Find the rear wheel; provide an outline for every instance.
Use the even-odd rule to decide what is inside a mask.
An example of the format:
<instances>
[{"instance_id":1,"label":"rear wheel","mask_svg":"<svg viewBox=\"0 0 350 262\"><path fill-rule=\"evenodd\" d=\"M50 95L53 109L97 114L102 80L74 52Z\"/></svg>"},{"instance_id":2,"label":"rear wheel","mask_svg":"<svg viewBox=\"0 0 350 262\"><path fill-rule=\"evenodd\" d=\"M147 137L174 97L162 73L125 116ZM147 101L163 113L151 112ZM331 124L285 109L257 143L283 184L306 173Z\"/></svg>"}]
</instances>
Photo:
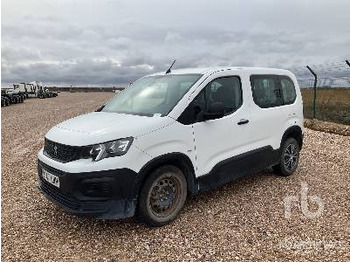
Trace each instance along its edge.
<instances>
[{"instance_id":1,"label":"rear wheel","mask_svg":"<svg viewBox=\"0 0 350 262\"><path fill-rule=\"evenodd\" d=\"M281 149L280 162L276 165L273 167L274 171L278 173L283 176L288 176L292 174L296 169L298 165L299 161L299 156L300 146L296 139L292 138L287 138L283 143L281 147Z\"/></svg>"},{"instance_id":2,"label":"rear wheel","mask_svg":"<svg viewBox=\"0 0 350 262\"><path fill-rule=\"evenodd\" d=\"M187 182L181 170L174 166L167 165L158 168L149 175L144 184L140 194L138 209L138 218L147 225L154 226L163 226L173 221L181 210L187 198Z\"/></svg>"}]
</instances>

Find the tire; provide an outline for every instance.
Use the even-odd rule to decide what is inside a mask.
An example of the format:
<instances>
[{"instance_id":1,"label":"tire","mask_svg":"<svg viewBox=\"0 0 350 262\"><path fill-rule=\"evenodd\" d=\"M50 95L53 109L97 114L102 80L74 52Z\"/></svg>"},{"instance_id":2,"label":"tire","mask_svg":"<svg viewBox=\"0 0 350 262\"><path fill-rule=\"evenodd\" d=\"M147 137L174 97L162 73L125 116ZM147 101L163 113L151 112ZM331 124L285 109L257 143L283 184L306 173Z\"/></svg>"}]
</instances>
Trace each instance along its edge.
<instances>
[{"instance_id":1,"label":"tire","mask_svg":"<svg viewBox=\"0 0 350 262\"><path fill-rule=\"evenodd\" d=\"M179 168L169 165L162 166L150 173L141 190L137 210L137 216L139 220L147 225L154 227L162 226L170 223L175 219L183 207L187 197L187 183L183 174Z\"/></svg>"},{"instance_id":2,"label":"tire","mask_svg":"<svg viewBox=\"0 0 350 262\"><path fill-rule=\"evenodd\" d=\"M294 172L298 166L299 160L300 146L296 139L291 137L285 140L282 144L280 154L280 161L277 165L273 166L273 170L282 176L289 176L294 173Z\"/></svg>"}]
</instances>

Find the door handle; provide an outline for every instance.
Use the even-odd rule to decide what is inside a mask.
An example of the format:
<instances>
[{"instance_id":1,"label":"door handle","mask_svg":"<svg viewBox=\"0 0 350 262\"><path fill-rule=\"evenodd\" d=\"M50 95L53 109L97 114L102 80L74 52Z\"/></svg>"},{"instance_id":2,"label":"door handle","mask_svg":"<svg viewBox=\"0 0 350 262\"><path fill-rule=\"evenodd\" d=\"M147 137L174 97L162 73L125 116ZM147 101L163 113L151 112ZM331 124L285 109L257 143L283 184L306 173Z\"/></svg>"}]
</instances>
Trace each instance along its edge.
<instances>
[{"instance_id":1,"label":"door handle","mask_svg":"<svg viewBox=\"0 0 350 262\"><path fill-rule=\"evenodd\" d=\"M241 125L246 124L250 121L246 119L242 119L236 124Z\"/></svg>"}]
</instances>

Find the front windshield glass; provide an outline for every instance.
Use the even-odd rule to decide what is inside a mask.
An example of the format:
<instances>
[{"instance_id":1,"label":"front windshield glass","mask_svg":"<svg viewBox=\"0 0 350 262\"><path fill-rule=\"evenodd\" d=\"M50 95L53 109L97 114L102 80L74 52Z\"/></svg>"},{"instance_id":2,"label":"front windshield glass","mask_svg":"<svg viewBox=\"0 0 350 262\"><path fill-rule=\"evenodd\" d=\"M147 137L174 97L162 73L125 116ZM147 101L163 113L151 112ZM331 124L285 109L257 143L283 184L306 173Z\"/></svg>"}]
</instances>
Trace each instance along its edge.
<instances>
[{"instance_id":1,"label":"front windshield glass","mask_svg":"<svg viewBox=\"0 0 350 262\"><path fill-rule=\"evenodd\" d=\"M185 74L181 75L159 75L146 77L142 78L127 88L117 95L103 108L102 112L111 112L131 114L152 116L156 114L163 116L168 114L185 94L199 79L203 75L197 74Z\"/></svg>"}]
</instances>

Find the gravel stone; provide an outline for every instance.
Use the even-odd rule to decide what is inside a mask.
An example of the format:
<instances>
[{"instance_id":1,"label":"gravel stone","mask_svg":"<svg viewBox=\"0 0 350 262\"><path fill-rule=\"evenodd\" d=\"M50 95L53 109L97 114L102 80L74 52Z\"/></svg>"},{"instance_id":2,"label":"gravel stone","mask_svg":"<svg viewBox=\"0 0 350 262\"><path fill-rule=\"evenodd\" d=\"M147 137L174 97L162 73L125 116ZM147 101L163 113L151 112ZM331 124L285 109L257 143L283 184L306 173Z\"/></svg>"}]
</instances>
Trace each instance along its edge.
<instances>
[{"instance_id":1,"label":"gravel stone","mask_svg":"<svg viewBox=\"0 0 350 262\"><path fill-rule=\"evenodd\" d=\"M350 137L305 129L305 143L301 154L300 165L295 174L289 177L280 177L267 170L212 191L189 198L180 216L171 224L161 228L149 228L132 219L108 221L71 216L50 202L37 190L37 153L43 145L45 133L54 125L62 121L83 113L91 112L113 96L112 93L61 93L57 98L47 99L28 99L24 103L1 109L2 161L2 193L1 239L2 249L1 258L5 261L134 261L350 261L350 225L349 221L350 193ZM320 217L312 219L306 217L300 210L301 182L306 182L308 186L309 210L315 212L319 207L310 199L311 195L319 197L324 205L324 209ZM291 218L285 218L284 199L289 196L296 196L299 200L291 210Z\"/></svg>"}]
</instances>

